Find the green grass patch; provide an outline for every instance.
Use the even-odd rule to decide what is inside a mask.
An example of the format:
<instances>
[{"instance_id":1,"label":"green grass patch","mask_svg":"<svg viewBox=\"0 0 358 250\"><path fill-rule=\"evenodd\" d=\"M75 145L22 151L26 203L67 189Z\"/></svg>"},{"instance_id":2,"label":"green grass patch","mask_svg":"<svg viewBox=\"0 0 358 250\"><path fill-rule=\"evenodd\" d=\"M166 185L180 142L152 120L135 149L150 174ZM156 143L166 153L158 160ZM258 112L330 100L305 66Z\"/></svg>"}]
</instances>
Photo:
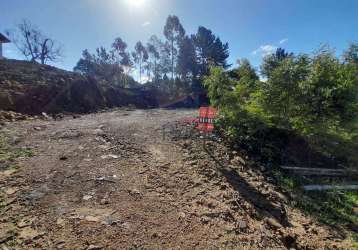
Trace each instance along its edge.
<instances>
[{"instance_id":1,"label":"green grass patch","mask_svg":"<svg viewBox=\"0 0 358 250\"><path fill-rule=\"evenodd\" d=\"M343 165L341 167L353 169L358 170L358 133L356 133L356 129L345 130L341 129L331 130L317 135L310 141L311 145L314 149L320 153L328 156L333 157L339 161Z\"/></svg>"},{"instance_id":2,"label":"green grass patch","mask_svg":"<svg viewBox=\"0 0 358 250\"><path fill-rule=\"evenodd\" d=\"M342 226L348 229L351 233L353 248L358 250L358 234L353 232L350 227L358 224L358 216L353 210L358 207L358 190L348 191L337 190L321 191L305 191L302 189L302 185L312 183L312 181L298 176L289 176L284 174L279 171L274 171L273 174L279 186L283 189L290 192L294 197L293 205L305 213L317 219L322 223L332 226Z\"/></svg>"},{"instance_id":3,"label":"green grass patch","mask_svg":"<svg viewBox=\"0 0 358 250\"><path fill-rule=\"evenodd\" d=\"M34 155L33 151L30 149L23 148L19 148L12 146L9 142L9 138L4 134L0 134L0 162L12 162L16 159L20 157L30 157Z\"/></svg>"},{"instance_id":4,"label":"green grass patch","mask_svg":"<svg viewBox=\"0 0 358 250\"><path fill-rule=\"evenodd\" d=\"M358 216L353 210L358 207L358 190L348 191L337 190L321 191L304 191L302 188L303 185L315 183L312 180L297 176L289 176L277 170L272 172L278 185L283 189L291 193L294 199L292 203L294 207L298 208L306 214L318 219L319 222L332 226L342 226L348 229L351 233L354 249L358 249L358 234L351 231L351 226L358 225ZM329 180L323 181L323 183L329 183ZM329 184L332 184L331 180Z\"/></svg>"},{"instance_id":5,"label":"green grass patch","mask_svg":"<svg viewBox=\"0 0 358 250\"><path fill-rule=\"evenodd\" d=\"M339 225L346 226L358 224L358 215L354 213L354 207L358 207L358 190L348 191L337 190L321 191L304 191L302 188L303 185L311 184L315 183L312 180L297 176L288 176L276 170L273 174L278 184L285 190L293 194L294 198L294 205L306 213L315 217L321 222L330 225Z\"/></svg>"},{"instance_id":6,"label":"green grass patch","mask_svg":"<svg viewBox=\"0 0 358 250\"><path fill-rule=\"evenodd\" d=\"M352 236L353 242L353 248L358 250L358 233L354 233Z\"/></svg>"}]
</instances>

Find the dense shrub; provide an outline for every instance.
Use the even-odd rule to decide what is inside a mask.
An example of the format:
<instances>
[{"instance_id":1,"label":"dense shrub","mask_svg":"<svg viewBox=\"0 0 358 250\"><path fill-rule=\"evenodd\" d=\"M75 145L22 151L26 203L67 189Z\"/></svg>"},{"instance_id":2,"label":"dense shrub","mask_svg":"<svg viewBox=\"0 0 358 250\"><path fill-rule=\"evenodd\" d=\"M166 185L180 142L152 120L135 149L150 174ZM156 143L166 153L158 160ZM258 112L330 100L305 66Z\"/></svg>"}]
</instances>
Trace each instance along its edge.
<instances>
[{"instance_id":1,"label":"dense shrub","mask_svg":"<svg viewBox=\"0 0 358 250\"><path fill-rule=\"evenodd\" d=\"M300 136L309 140L334 131L341 131L351 127L357 117L358 111L358 70L356 45L352 45L344 55L345 60L341 61L335 57L333 51L325 46L312 55L297 55L289 54L280 48L276 53L265 58L261 67L265 80L261 81L253 68L247 60L242 60L237 68L229 72L217 67L211 68L210 74L204 81L212 105L219 108L220 114L219 124L227 138L233 143L260 155L266 159L279 160L291 139Z\"/></svg>"}]
</instances>

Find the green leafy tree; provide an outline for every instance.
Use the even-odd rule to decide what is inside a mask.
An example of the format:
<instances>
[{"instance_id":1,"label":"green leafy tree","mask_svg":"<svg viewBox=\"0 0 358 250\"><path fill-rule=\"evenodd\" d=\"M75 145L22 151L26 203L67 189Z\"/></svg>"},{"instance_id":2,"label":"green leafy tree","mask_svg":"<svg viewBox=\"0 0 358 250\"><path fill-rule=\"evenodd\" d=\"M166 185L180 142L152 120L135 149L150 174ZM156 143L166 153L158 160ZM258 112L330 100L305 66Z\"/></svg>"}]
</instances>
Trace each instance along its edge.
<instances>
[{"instance_id":1,"label":"green leafy tree","mask_svg":"<svg viewBox=\"0 0 358 250\"><path fill-rule=\"evenodd\" d=\"M297 139L301 140L301 146L308 146L306 150L310 153L313 148L324 155L329 155L335 158L343 156L334 152L333 146L323 145L331 138L344 138L345 141L354 140L354 125L357 121L358 113L358 67L356 63L356 51L353 45L344 53L343 62L336 58L334 51L325 46L321 48L311 56L302 54L298 55L289 54L281 50L270 57L271 61L264 61L267 79L260 81L254 69L247 60L241 60L238 67L228 72L221 68L211 68L210 72L204 81L212 105L219 108L220 114L218 122L220 130L232 143L246 149L266 162L281 162L283 153L293 153L287 150L287 142L297 143ZM342 163L350 165L352 156L344 156ZM291 157L292 162L301 162L300 158ZM341 145L335 148L343 149Z\"/></svg>"},{"instance_id":2,"label":"green leafy tree","mask_svg":"<svg viewBox=\"0 0 358 250\"><path fill-rule=\"evenodd\" d=\"M235 85L234 91L237 103L242 107L240 108L250 110L254 112L258 112L258 111L262 112L259 106L259 97L261 97L260 87L263 83L259 81L259 78L255 70L247 59L238 60L239 66L230 72L229 73L237 82L236 87Z\"/></svg>"},{"instance_id":3,"label":"green leafy tree","mask_svg":"<svg viewBox=\"0 0 358 250\"><path fill-rule=\"evenodd\" d=\"M82 59L81 57L74 68L74 71L79 73L88 75L93 76L96 74L96 69L95 60L88 50L86 48L82 53Z\"/></svg>"},{"instance_id":4,"label":"green leafy tree","mask_svg":"<svg viewBox=\"0 0 358 250\"><path fill-rule=\"evenodd\" d=\"M245 59L238 60L237 62L239 66L232 71L234 77L239 80L239 84L240 83L252 86L256 85L256 83L259 79L255 69L253 68L248 59L244 58Z\"/></svg>"},{"instance_id":5,"label":"green leafy tree","mask_svg":"<svg viewBox=\"0 0 358 250\"><path fill-rule=\"evenodd\" d=\"M276 67L272 69L266 82L262 84L264 106L267 112L272 116L274 123L283 128L292 129L292 121L304 110L300 110L303 99L301 86L304 85L308 78L309 74L310 61L308 57L304 55L301 55L296 57L292 56L284 58Z\"/></svg>"},{"instance_id":6,"label":"green leafy tree","mask_svg":"<svg viewBox=\"0 0 358 250\"><path fill-rule=\"evenodd\" d=\"M358 63L358 43L352 43L348 46L350 47L344 52L343 57L344 61L347 63L352 63L357 65Z\"/></svg>"},{"instance_id":7,"label":"green leafy tree","mask_svg":"<svg viewBox=\"0 0 358 250\"><path fill-rule=\"evenodd\" d=\"M178 60L177 67L177 71L181 77L184 81L188 80L190 77L193 79L197 76L198 72L198 69L196 53L194 44L192 39L187 36L185 36L181 42L179 48Z\"/></svg>"},{"instance_id":8,"label":"green leafy tree","mask_svg":"<svg viewBox=\"0 0 358 250\"><path fill-rule=\"evenodd\" d=\"M159 79L159 67L158 62L160 58L161 41L160 43L160 41L154 34L149 40L147 44L147 49L150 61L148 62L149 76L150 78L150 74L153 73L153 77L155 81Z\"/></svg>"},{"instance_id":9,"label":"green leafy tree","mask_svg":"<svg viewBox=\"0 0 358 250\"><path fill-rule=\"evenodd\" d=\"M204 27L200 26L198 29L197 33L193 36L193 40L196 47L199 67L199 72L200 76L208 75L210 66L216 66L226 68L230 65L227 64L227 59L229 56L228 43L222 43L220 39L213 34L212 31Z\"/></svg>"},{"instance_id":10,"label":"green leafy tree","mask_svg":"<svg viewBox=\"0 0 358 250\"><path fill-rule=\"evenodd\" d=\"M130 76L125 76L121 67L113 51L107 51L104 47L96 48L96 53L92 54L88 50L84 50L80 59L74 68L74 71L84 75L94 77L100 80L103 80L110 84L119 86L124 87L129 84L133 84L133 80Z\"/></svg>"},{"instance_id":11,"label":"green leafy tree","mask_svg":"<svg viewBox=\"0 0 358 250\"><path fill-rule=\"evenodd\" d=\"M354 63L349 63L341 65L339 70L338 85L334 92L333 101L333 106L335 110L339 115L340 119L340 125L344 127L354 121L358 118L358 64ZM353 126L358 126L358 123Z\"/></svg>"},{"instance_id":12,"label":"green leafy tree","mask_svg":"<svg viewBox=\"0 0 358 250\"><path fill-rule=\"evenodd\" d=\"M295 56L292 54L294 53L289 53L284 50L286 49L281 48L277 48L277 50L273 54L265 56L262 63L261 68L261 74L266 77L269 78L274 69L278 67L282 61L283 61L287 58Z\"/></svg>"},{"instance_id":13,"label":"green leafy tree","mask_svg":"<svg viewBox=\"0 0 358 250\"><path fill-rule=\"evenodd\" d=\"M221 107L226 105L232 101L231 97L230 99L230 94L237 83L232 79L227 74L222 67L211 67L210 70L210 74L204 78L204 86L207 88L210 99L211 104L216 107Z\"/></svg>"},{"instance_id":14,"label":"green leafy tree","mask_svg":"<svg viewBox=\"0 0 358 250\"><path fill-rule=\"evenodd\" d=\"M340 64L338 60L334 55L332 50L325 46L318 50L313 57L309 76L307 80L302 83L302 91L304 94L305 120L310 123L306 125L310 125L323 128L332 125L338 118L333 105L334 97L338 84L339 72Z\"/></svg>"},{"instance_id":15,"label":"green leafy tree","mask_svg":"<svg viewBox=\"0 0 358 250\"><path fill-rule=\"evenodd\" d=\"M353 60L351 63L343 64L335 57L333 50L326 46L324 46L318 50L313 57L312 65L310 75L308 81L304 83L303 90L306 96L305 105L307 111L305 115L312 125L319 128L330 127L336 127L353 119L357 116L357 99L358 95L357 88L358 84L357 67Z\"/></svg>"},{"instance_id":16,"label":"green leafy tree","mask_svg":"<svg viewBox=\"0 0 358 250\"><path fill-rule=\"evenodd\" d=\"M128 85L128 81L132 81L132 79L130 79L129 74L132 70L133 64L131 60L129 52L126 51L127 47L127 44L119 37L117 37L112 44L112 52L116 57L116 59L123 72L123 77L122 81L124 82L124 85Z\"/></svg>"},{"instance_id":17,"label":"green leafy tree","mask_svg":"<svg viewBox=\"0 0 358 250\"><path fill-rule=\"evenodd\" d=\"M116 38L112 45L114 52L118 58L120 65L124 68L128 68L132 67L132 62L129 54L126 50L127 48L127 44L119 37L117 38Z\"/></svg>"},{"instance_id":18,"label":"green leafy tree","mask_svg":"<svg viewBox=\"0 0 358 250\"><path fill-rule=\"evenodd\" d=\"M171 65L172 75L172 79L174 79L175 67L175 59L177 52L177 48L175 48L179 45L185 34L185 31L183 27L180 22L178 17L174 15L169 15L166 21L166 23L164 29L164 35L168 41L170 45Z\"/></svg>"},{"instance_id":19,"label":"green leafy tree","mask_svg":"<svg viewBox=\"0 0 358 250\"><path fill-rule=\"evenodd\" d=\"M340 84L336 92L335 103L335 107L340 110L341 117L344 124L348 124L352 121L358 118L358 43L351 43L348 48L343 54L344 63L341 65L339 77L339 82ZM357 123L352 126L357 128Z\"/></svg>"},{"instance_id":20,"label":"green leafy tree","mask_svg":"<svg viewBox=\"0 0 358 250\"><path fill-rule=\"evenodd\" d=\"M257 98L257 89L254 88L255 84L249 84L257 81L257 76L254 75L251 66L250 67L244 59L244 61L237 70L240 74L239 78L243 81L240 82L236 79L231 78L229 74L221 67L214 67L210 68L210 74L205 77L204 84L207 89L211 104L219 108L220 113L218 123L223 130L224 135L231 141L233 145L239 145L251 151L256 151L258 152L263 149L261 148L263 137L267 132L268 127L265 122L261 118L261 114L252 109L254 106L252 100ZM245 82L246 78L249 82Z\"/></svg>"},{"instance_id":21,"label":"green leafy tree","mask_svg":"<svg viewBox=\"0 0 358 250\"><path fill-rule=\"evenodd\" d=\"M144 63L148 60L148 54L146 49L140 41L138 41L135 46L135 50L132 52L132 56L134 61L138 66L139 72L139 79L141 83L142 77Z\"/></svg>"}]
</instances>

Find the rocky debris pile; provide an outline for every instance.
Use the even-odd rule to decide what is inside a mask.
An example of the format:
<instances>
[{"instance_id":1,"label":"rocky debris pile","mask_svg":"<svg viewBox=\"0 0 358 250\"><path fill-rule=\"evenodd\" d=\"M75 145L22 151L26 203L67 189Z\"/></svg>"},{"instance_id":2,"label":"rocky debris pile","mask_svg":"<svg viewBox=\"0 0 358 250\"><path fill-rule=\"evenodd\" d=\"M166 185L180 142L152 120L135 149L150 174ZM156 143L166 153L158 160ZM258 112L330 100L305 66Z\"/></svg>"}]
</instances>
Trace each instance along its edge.
<instances>
[{"instance_id":1,"label":"rocky debris pile","mask_svg":"<svg viewBox=\"0 0 358 250\"><path fill-rule=\"evenodd\" d=\"M154 95L150 91L146 91L138 89L126 89L114 86L109 83L100 82L93 78L85 76L53 67L30 62L14 60L0 60L0 110L14 111L27 114L40 114L44 112L51 114L64 112L81 113L86 113L96 111L104 108L133 105L139 108L143 108L154 107L158 105Z\"/></svg>"},{"instance_id":2,"label":"rocky debris pile","mask_svg":"<svg viewBox=\"0 0 358 250\"><path fill-rule=\"evenodd\" d=\"M12 122L22 120L27 120L33 117L30 116L25 114L18 113L11 111L0 111L0 122L9 121L7 122Z\"/></svg>"},{"instance_id":3,"label":"rocky debris pile","mask_svg":"<svg viewBox=\"0 0 358 250\"><path fill-rule=\"evenodd\" d=\"M214 137L210 139L210 137L198 136L195 131L189 139L185 136L180 136L179 131L174 131L174 136L167 137L182 148L185 159L185 165L196 170L201 176L201 182L197 185L204 186L202 191L197 191L196 197L203 192L208 194L195 202L195 214L200 217L203 224L213 224L219 218L224 218L225 226L232 237L233 241L241 242L248 246L255 246L261 249L349 249L348 239L342 236L342 231L322 225L313 219L305 215L294 207L294 198L288 193L282 193L263 173L266 168L255 165L248 157L230 149ZM184 131L188 128L176 125L175 129ZM217 189L213 188L213 184Z\"/></svg>"},{"instance_id":4,"label":"rocky debris pile","mask_svg":"<svg viewBox=\"0 0 358 250\"><path fill-rule=\"evenodd\" d=\"M64 118L64 115L60 113L61 114L57 114L50 116L44 112L38 115L29 115L12 111L4 111L0 110L0 122L2 123L7 122L11 122L27 120L33 120L37 119L46 120L51 120L55 119L55 120ZM76 117L74 116L73 116L74 118Z\"/></svg>"}]
</instances>

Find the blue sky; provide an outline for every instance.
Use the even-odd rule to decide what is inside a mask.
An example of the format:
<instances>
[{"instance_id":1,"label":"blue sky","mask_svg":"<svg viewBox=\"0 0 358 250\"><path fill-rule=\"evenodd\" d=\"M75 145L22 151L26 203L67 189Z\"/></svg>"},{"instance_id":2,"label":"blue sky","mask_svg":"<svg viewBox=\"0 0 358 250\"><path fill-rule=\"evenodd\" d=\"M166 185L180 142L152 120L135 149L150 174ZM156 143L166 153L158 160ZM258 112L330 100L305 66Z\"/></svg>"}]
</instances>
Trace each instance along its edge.
<instances>
[{"instance_id":1,"label":"blue sky","mask_svg":"<svg viewBox=\"0 0 358 250\"><path fill-rule=\"evenodd\" d=\"M38 26L46 34L63 44L65 58L54 65L71 71L81 55L82 50L87 48L91 51L100 46L109 47L115 37L120 36L132 50L136 41L140 40L145 42L153 34L162 37L165 20L169 14L174 14L179 17L187 33L194 33L199 25L209 28L224 41L229 43L230 53L229 63L235 63L238 58L248 58L256 67L261 63L262 55L280 46L291 52L300 52L309 53L318 48L321 43L327 43L340 54L347 47L350 42L358 42L358 0L352 0L224 0L0 0L1 15L0 32L13 27L17 23L25 18ZM20 58L13 45L5 45L4 51L6 56L10 58Z\"/></svg>"}]
</instances>

